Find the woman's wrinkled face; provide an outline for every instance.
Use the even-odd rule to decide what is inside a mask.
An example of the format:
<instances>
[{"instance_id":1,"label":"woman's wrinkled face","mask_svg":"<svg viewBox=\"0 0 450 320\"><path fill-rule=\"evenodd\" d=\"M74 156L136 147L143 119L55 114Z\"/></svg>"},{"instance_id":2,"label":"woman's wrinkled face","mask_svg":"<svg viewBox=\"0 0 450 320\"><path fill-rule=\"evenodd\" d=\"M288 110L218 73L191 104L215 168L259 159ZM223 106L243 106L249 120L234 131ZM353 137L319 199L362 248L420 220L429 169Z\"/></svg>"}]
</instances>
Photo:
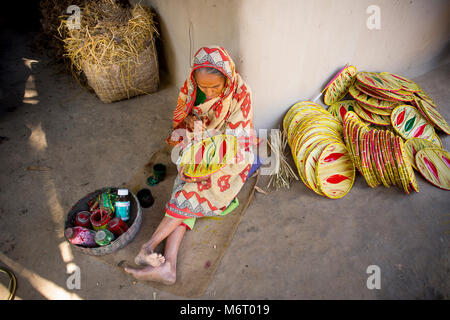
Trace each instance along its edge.
<instances>
[{"instance_id":1,"label":"woman's wrinkled face","mask_svg":"<svg viewBox=\"0 0 450 320\"><path fill-rule=\"evenodd\" d=\"M197 84L199 88L206 96L207 100L209 100L218 97L222 92L225 86L226 82L226 77L216 74L212 74L208 73L201 69L199 69L195 74L195 79Z\"/></svg>"}]
</instances>

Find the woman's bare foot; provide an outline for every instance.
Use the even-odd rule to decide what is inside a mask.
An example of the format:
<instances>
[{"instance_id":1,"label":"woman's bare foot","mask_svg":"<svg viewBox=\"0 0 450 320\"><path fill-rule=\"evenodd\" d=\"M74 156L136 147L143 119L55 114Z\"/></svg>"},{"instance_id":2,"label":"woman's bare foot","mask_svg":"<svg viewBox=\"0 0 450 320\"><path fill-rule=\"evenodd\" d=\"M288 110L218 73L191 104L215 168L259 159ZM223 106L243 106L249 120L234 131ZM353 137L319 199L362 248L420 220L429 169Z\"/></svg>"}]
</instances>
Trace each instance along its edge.
<instances>
[{"instance_id":1,"label":"woman's bare foot","mask_svg":"<svg viewBox=\"0 0 450 320\"><path fill-rule=\"evenodd\" d=\"M135 261L136 265L147 265L155 267L159 267L161 265L165 262L165 257L159 253L157 253L153 252L153 253L141 255L136 256Z\"/></svg>"},{"instance_id":2,"label":"woman's bare foot","mask_svg":"<svg viewBox=\"0 0 450 320\"><path fill-rule=\"evenodd\" d=\"M138 255L135 258L135 263L138 265L149 265L154 267L158 267L159 266L165 262L165 258L163 255L153 252L150 248L150 244L146 243L141 247L140 253L139 251Z\"/></svg>"},{"instance_id":3,"label":"woman's bare foot","mask_svg":"<svg viewBox=\"0 0 450 320\"><path fill-rule=\"evenodd\" d=\"M176 272L175 268L172 268L169 262L164 262L161 266L157 267L148 266L141 269L137 269L129 267L125 267L124 270L129 273L134 277L139 280L151 281L160 282L167 285L173 285L176 281Z\"/></svg>"}]
</instances>

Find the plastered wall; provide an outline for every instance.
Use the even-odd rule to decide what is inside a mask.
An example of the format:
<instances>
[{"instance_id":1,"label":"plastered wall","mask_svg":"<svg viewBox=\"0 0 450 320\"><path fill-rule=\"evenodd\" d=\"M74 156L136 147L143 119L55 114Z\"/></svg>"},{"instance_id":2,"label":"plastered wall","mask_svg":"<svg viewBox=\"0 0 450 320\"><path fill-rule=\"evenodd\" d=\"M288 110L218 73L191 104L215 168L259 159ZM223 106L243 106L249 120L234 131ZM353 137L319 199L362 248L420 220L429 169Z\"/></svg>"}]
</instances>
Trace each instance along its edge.
<instances>
[{"instance_id":1,"label":"plastered wall","mask_svg":"<svg viewBox=\"0 0 450 320\"><path fill-rule=\"evenodd\" d=\"M450 61L450 1L446 0L352 0L150 0L140 2L153 8L160 24L163 56L167 70L174 85L181 86L186 78L192 56L199 47L214 44L221 45L229 51L235 62L238 70L253 90L254 116L255 128L276 128L288 108L297 101L310 99L316 96L337 70L347 63L355 65L359 71L390 71L412 78Z\"/></svg>"}]
</instances>

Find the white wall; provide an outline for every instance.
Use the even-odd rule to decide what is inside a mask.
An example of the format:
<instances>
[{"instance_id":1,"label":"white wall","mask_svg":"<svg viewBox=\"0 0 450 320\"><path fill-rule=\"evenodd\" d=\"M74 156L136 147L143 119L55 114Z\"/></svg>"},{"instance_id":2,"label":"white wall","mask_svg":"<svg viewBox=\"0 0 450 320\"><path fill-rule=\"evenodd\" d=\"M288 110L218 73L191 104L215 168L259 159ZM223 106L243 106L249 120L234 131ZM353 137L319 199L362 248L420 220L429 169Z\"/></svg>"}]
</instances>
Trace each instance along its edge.
<instances>
[{"instance_id":1,"label":"white wall","mask_svg":"<svg viewBox=\"0 0 450 320\"><path fill-rule=\"evenodd\" d=\"M149 0L145 1L129 1L136 3L141 2L142 5L147 5L151 7L157 15L157 20L160 25L164 57L166 61L172 81L178 86L182 86L190 68L191 58L200 47L217 44L222 46L235 58L239 53L239 17L236 13L236 9L242 1L238 0L228 0L224 1L208 0Z\"/></svg>"},{"instance_id":2,"label":"white wall","mask_svg":"<svg viewBox=\"0 0 450 320\"><path fill-rule=\"evenodd\" d=\"M401 74L408 77L415 77L445 62L449 62L450 24L450 1L446 0L289 0L228 0L224 1L210 0L148 0L141 3L152 6L159 16L165 57L171 78L176 86L181 86L189 70L190 56L189 24L193 24L191 30L193 44L192 55L201 45L220 44L229 51L236 63L238 70L253 90L254 102L254 121L257 128L277 127L288 107L299 100L309 100L317 94L339 68L348 63L355 65L359 71L387 71ZM368 30L366 23L370 15L366 11L371 4L380 7L381 28L377 30Z\"/></svg>"}]
</instances>

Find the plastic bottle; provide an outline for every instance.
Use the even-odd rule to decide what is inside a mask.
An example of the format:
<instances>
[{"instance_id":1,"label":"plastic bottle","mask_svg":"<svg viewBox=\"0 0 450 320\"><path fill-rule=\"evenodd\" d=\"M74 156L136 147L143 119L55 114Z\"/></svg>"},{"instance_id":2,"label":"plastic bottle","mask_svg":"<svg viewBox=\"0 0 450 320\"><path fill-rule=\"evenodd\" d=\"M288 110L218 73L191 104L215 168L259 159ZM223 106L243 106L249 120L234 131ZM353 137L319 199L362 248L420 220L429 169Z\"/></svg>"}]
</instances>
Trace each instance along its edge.
<instances>
[{"instance_id":1,"label":"plastic bottle","mask_svg":"<svg viewBox=\"0 0 450 320\"><path fill-rule=\"evenodd\" d=\"M96 233L93 231L83 227L77 226L71 228L67 228L64 233L65 236L68 241L75 245L79 245L85 247L94 247L96 246L95 237Z\"/></svg>"},{"instance_id":2,"label":"plastic bottle","mask_svg":"<svg viewBox=\"0 0 450 320\"><path fill-rule=\"evenodd\" d=\"M130 206L129 193L127 189L118 189L118 198L115 203L116 211L116 217L122 219L122 221L127 221L129 220L130 210Z\"/></svg>"},{"instance_id":3,"label":"plastic bottle","mask_svg":"<svg viewBox=\"0 0 450 320\"><path fill-rule=\"evenodd\" d=\"M113 234L113 233L108 230L100 230L96 232L95 238L95 242L100 246L105 246L110 244L115 238Z\"/></svg>"}]
</instances>

